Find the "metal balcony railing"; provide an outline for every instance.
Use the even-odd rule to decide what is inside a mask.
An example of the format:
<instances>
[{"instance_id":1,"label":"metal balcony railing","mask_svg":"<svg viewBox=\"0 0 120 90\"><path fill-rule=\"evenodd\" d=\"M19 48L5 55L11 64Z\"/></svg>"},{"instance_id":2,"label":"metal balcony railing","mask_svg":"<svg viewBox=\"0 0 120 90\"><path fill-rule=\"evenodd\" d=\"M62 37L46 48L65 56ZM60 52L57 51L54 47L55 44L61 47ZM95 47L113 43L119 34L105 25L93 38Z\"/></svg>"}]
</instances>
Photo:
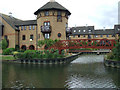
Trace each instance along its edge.
<instances>
[{"instance_id":1,"label":"metal balcony railing","mask_svg":"<svg viewBox=\"0 0 120 90\"><path fill-rule=\"evenodd\" d=\"M41 32L44 33L51 33L51 26L41 26Z\"/></svg>"},{"instance_id":2,"label":"metal balcony railing","mask_svg":"<svg viewBox=\"0 0 120 90\"><path fill-rule=\"evenodd\" d=\"M71 29L70 28L66 28L66 33L70 33L69 34L71 33Z\"/></svg>"}]
</instances>

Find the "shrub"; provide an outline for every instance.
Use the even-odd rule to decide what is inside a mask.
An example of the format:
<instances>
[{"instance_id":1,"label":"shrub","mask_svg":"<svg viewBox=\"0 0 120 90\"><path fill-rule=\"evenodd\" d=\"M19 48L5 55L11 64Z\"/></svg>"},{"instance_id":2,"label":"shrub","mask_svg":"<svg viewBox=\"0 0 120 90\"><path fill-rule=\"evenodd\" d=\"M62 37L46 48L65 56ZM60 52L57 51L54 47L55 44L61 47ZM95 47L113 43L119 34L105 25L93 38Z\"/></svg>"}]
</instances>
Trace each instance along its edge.
<instances>
[{"instance_id":1,"label":"shrub","mask_svg":"<svg viewBox=\"0 0 120 90\"><path fill-rule=\"evenodd\" d=\"M12 52L16 50L13 48L6 48L8 49L4 49L2 54L5 55L12 55L14 53Z\"/></svg>"},{"instance_id":2,"label":"shrub","mask_svg":"<svg viewBox=\"0 0 120 90\"><path fill-rule=\"evenodd\" d=\"M120 60L120 42L117 42L116 46L115 44L115 49L114 47L112 51L113 53L113 54L117 60Z\"/></svg>"},{"instance_id":3,"label":"shrub","mask_svg":"<svg viewBox=\"0 0 120 90\"><path fill-rule=\"evenodd\" d=\"M7 48L8 47L8 43L6 39L3 39L1 44L3 45L1 46L3 50Z\"/></svg>"},{"instance_id":4,"label":"shrub","mask_svg":"<svg viewBox=\"0 0 120 90\"><path fill-rule=\"evenodd\" d=\"M114 56L112 52L107 54L107 59L114 59L115 56Z\"/></svg>"},{"instance_id":5,"label":"shrub","mask_svg":"<svg viewBox=\"0 0 120 90\"><path fill-rule=\"evenodd\" d=\"M51 52L48 50L43 51L45 52L41 51L31 50L27 50L24 52L18 52L20 53L15 52L18 54L15 54L15 58L24 59L40 59L47 58L48 59L53 58L57 58L64 57L64 49L60 55L58 50L52 50ZM53 52L52 53L52 51L53 51Z\"/></svg>"}]
</instances>

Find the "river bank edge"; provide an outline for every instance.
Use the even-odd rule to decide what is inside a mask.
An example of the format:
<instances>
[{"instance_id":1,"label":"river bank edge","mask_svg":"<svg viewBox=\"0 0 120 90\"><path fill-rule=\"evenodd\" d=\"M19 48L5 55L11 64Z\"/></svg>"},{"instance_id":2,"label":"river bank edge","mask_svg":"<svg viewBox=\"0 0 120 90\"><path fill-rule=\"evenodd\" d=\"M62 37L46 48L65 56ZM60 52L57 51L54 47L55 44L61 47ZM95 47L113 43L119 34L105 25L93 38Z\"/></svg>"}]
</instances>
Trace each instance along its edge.
<instances>
[{"instance_id":1,"label":"river bank edge","mask_svg":"<svg viewBox=\"0 0 120 90\"><path fill-rule=\"evenodd\" d=\"M104 65L108 67L119 68L120 68L120 61L111 60L104 57Z\"/></svg>"},{"instance_id":2,"label":"river bank edge","mask_svg":"<svg viewBox=\"0 0 120 90\"><path fill-rule=\"evenodd\" d=\"M75 59L79 57L79 55L83 54L81 53L77 53L79 54L73 54L73 55L61 58L49 59L21 59L7 60L3 60L2 58L2 62L15 63L28 64L56 64L69 63Z\"/></svg>"}]
</instances>

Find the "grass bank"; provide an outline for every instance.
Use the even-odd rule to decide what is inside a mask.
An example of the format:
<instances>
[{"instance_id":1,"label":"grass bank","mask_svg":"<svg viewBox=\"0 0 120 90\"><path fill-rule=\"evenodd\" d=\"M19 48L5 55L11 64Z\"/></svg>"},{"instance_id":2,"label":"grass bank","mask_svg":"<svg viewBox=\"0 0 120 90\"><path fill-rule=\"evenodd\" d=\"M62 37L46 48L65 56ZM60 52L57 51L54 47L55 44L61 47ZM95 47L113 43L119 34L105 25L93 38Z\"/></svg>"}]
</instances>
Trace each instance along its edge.
<instances>
[{"instance_id":1,"label":"grass bank","mask_svg":"<svg viewBox=\"0 0 120 90\"><path fill-rule=\"evenodd\" d=\"M1 54L0 59L5 60L15 60L15 59L12 55L10 56L2 56Z\"/></svg>"}]
</instances>

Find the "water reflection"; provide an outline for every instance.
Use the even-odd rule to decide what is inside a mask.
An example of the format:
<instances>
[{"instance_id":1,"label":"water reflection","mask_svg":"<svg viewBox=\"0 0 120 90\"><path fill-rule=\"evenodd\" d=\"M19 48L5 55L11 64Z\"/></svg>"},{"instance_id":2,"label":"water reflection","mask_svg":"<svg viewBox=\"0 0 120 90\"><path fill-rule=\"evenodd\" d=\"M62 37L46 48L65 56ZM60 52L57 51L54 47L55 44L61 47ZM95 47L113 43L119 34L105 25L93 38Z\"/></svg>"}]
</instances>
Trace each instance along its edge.
<instances>
[{"instance_id":1,"label":"water reflection","mask_svg":"<svg viewBox=\"0 0 120 90\"><path fill-rule=\"evenodd\" d=\"M103 55L83 55L81 56L70 64L66 65L37 65L15 64L3 63L3 88L66 88L64 87L69 88L116 88L120 87L120 77L119 72L120 74L120 69L117 69L106 67L103 65Z\"/></svg>"}]
</instances>

